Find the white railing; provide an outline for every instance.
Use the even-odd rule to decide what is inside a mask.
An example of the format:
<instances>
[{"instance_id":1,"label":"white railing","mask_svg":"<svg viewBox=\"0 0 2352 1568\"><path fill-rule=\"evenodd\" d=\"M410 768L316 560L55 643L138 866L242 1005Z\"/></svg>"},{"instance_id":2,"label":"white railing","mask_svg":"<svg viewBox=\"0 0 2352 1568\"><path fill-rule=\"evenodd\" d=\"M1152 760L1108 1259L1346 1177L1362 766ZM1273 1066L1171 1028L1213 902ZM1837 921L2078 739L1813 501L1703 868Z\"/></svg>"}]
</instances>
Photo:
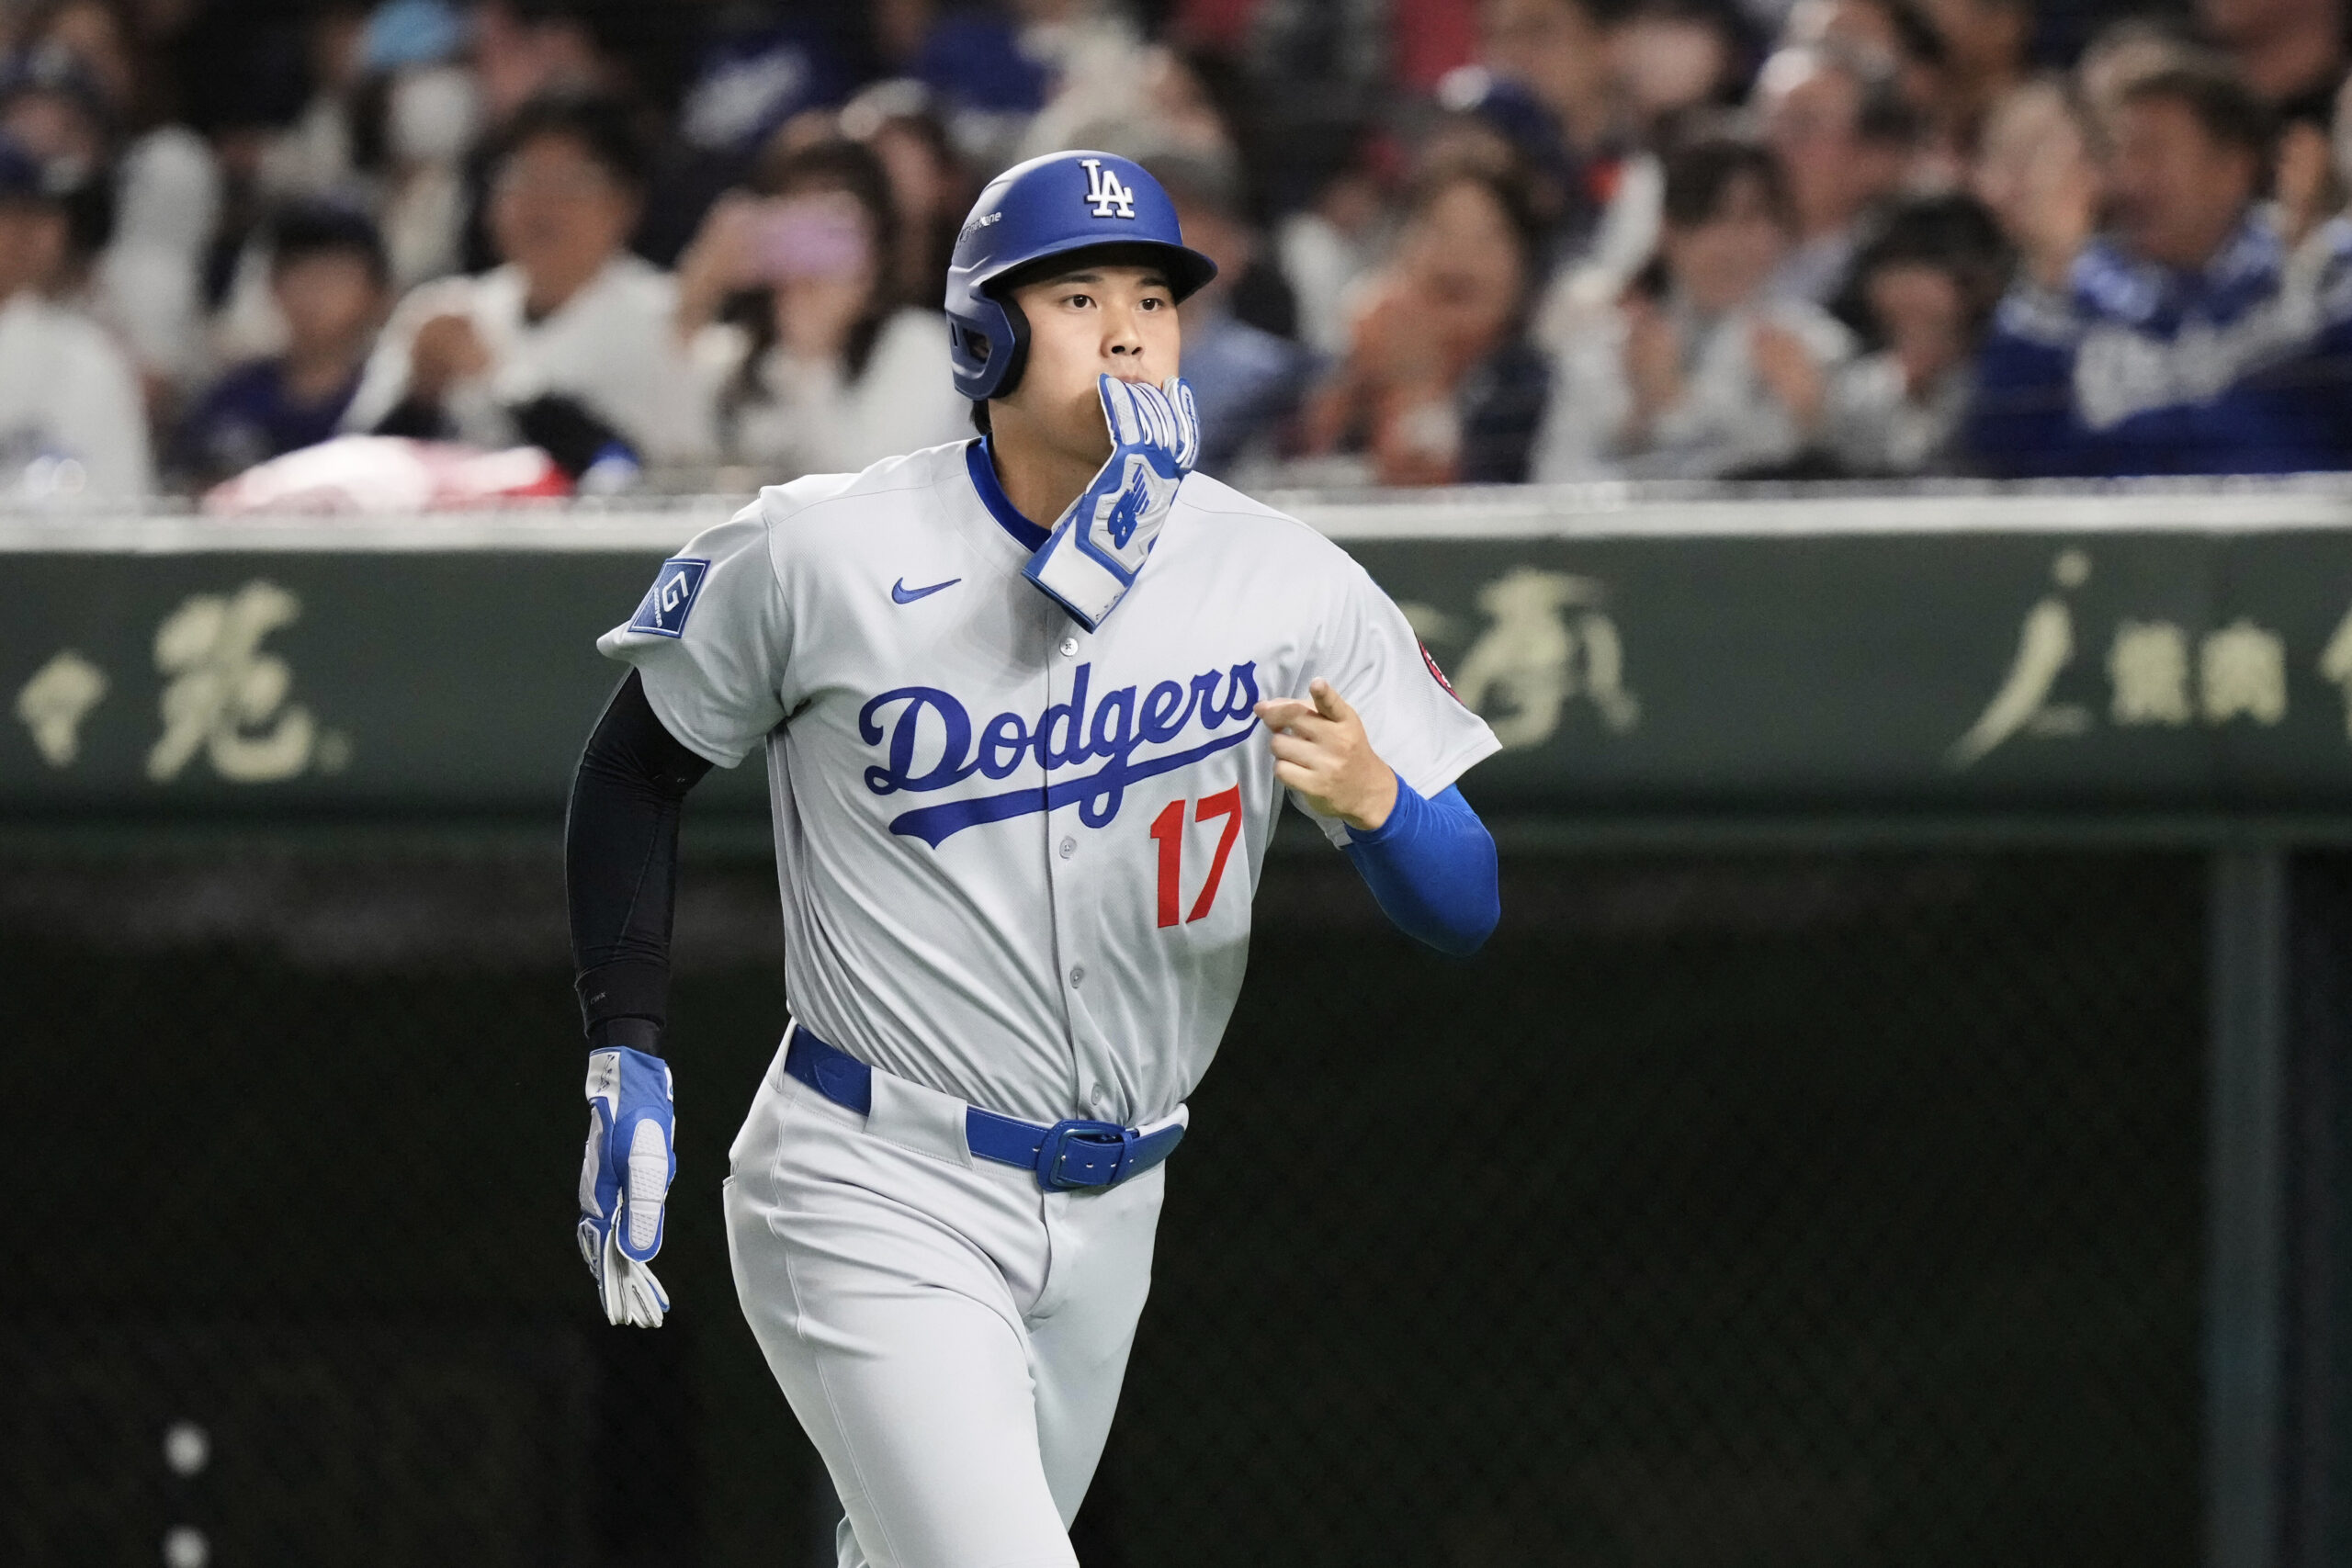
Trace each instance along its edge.
<instances>
[{"instance_id":1,"label":"white railing","mask_svg":"<svg viewBox=\"0 0 2352 1568\"><path fill-rule=\"evenodd\" d=\"M1261 498L1337 539L1815 536L1939 533L2232 533L2352 528L2352 475L2312 475L2277 479L2111 480L2021 486L1944 480L1904 487L1853 484L1729 486L1668 483L1461 488L1428 491L1271 491ZM748 498L739 495L520 502L493 510L394 514L256 514L218 519L171 502L138 512L105 508L0 511L0 553L404 552L479 551L632 553L663 550L737 511Z\"/></svg>"}]
</instances>

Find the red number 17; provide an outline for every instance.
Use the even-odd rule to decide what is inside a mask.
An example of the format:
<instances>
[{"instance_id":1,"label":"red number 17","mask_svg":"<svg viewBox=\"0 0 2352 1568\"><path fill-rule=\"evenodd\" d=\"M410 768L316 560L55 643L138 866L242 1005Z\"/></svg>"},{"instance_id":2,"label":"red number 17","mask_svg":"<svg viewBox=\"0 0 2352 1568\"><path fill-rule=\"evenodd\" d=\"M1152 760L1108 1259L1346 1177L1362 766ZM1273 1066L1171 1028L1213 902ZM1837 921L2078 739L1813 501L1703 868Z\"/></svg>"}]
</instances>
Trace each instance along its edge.
<instances>
[{"instance_id":1,"label":"red number 17","mask_svg":"<svg viewBox=\"0 0 2352 1568\"><path fill-rule=\"evenodd\" d=\"M1153 820L1149 834L1158 843L1158 925L1163 929L1178 924L1186 800L1170 801ZM1237 785L1198 800L1193 820L1203 823L1222 816L1226 820L1206 878L1185 920L1198 921L1210 912L1241 825L1240 788Z\"/></svg>"}]
</instances>

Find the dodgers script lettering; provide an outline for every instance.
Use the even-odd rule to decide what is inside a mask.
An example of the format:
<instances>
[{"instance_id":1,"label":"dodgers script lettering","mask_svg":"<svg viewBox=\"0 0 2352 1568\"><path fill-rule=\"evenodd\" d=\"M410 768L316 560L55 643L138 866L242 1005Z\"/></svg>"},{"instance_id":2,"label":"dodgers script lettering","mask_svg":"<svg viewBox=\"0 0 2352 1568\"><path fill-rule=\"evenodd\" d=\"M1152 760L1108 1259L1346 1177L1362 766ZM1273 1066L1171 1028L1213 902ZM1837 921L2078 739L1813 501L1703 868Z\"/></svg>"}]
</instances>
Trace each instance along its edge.
<instances>
[{"instance_id":1,"label":"dodgers script lettering","mask_svg":"<svg viewBox=\"0 0 2352 1568\"><path fill-rule=\"evenodd\" d=\"M963 829L1078 804L1084 825L1100 829L1117 816L1128 785L1179 769L1243 741L1256 727L1253 710L1259 699L1254 660L1195 675L1188 683L1163 680L1138 697L1139 685L1106 691L1089 707L1091 665L1080 664L1074 672L1069 702L1050 705L1032 722L1014 712L1001 712L976 728L967 707L950 693L928 686L898 687L870 699L859 712L859 736L869 745L886 747L884 762L865 770L865 786L876 795L933 793L958 785L977 773L989 780L1007 779L1031 759L1047 773L1047 788L1026 787L918 807L897 816L888 826L893 834L920 838L934 848ZM1191 728L1212 733L1238 719L1239 728L1191 746L1138 759L1136 750L1176 742ZM1098 760L1102 766L1072 777L1056 775Z\"/></svg>"}]
</instances>

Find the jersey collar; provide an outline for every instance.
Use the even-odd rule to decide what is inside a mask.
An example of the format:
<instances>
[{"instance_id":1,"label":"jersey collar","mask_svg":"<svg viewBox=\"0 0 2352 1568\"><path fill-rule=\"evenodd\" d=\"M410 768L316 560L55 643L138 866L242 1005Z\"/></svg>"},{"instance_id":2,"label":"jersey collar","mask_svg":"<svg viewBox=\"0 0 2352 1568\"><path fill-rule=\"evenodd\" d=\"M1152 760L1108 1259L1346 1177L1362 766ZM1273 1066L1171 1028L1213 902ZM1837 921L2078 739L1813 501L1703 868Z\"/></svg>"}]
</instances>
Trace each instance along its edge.
<instances>
[{"instance_id":1,"label":"jersey collar","mask_svg":"<svg viewBox=\"0 0 2352 1568\"><path fill-rule=\"evenodd\" d=\"M989 439L985 435L966 445L966 465L976 491L996 523L1021 546L1024 553L1033 554L1048 541L1050 531L1031 522L1015 508L1005 494L994 470Z\"/></svg>"}]
</instances>

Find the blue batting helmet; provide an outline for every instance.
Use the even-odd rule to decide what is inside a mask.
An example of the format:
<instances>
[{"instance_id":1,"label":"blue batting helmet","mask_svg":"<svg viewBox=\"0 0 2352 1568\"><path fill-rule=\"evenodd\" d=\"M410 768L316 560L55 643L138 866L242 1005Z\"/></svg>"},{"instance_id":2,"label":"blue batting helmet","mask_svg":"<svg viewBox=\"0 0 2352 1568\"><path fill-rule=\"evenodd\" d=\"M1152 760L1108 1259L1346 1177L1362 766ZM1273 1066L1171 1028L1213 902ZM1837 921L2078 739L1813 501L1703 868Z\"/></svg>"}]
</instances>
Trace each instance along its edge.
<instances>
[{"instance_id":1,"label":"blue batting helmet","mask_svg":"<svg viewBox=\"0 0 2352 1568\"><path fill-rule=\"evenodd\" d=\"M1048 257L1114 245L1158 252L1178 301L1214 278L1217 266L1206 256L1185 246L1171 201L1155 178L1131 160L1101 152L1070 151L1032 159L1001 174L980 194L957 237L947 276L945 305L956 389L975 400L1009 394L1017 383L1025 355L1029 332L1019 310L995 293L995 286L1014 269Z\"/></svg>"}]
</instances>

